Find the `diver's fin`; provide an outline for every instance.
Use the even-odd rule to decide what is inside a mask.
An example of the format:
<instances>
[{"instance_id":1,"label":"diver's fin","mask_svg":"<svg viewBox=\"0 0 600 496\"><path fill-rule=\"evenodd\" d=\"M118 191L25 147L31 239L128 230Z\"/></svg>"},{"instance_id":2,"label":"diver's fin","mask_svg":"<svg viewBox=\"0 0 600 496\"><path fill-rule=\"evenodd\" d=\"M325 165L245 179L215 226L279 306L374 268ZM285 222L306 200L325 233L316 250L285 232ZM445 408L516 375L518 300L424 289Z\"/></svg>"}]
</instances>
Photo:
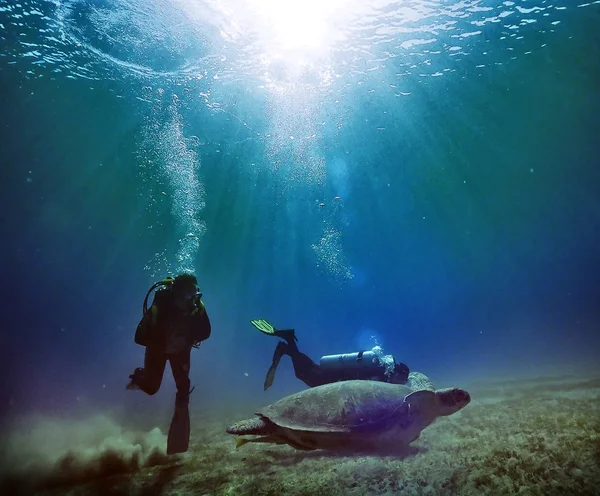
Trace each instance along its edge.
<instances>
[{"instance_id":1,"label":"diver's fin","mask_svg":"<svg viewBox=\"0 0 600 496\"><path fill-rule=\"evenodd\" d=\"M167 454L172 454L183 453L187 451L189 446L190 430L190 422L188 405L176 407L172 419L169 430L167 442Z\"/></svg>"},{"instance_id":2,"label":"diver's fin","mask_svg":"<svg viewBox=\"0 0 600 496\"><path fill-rule=\"evenodd\" d=\"M267 373L265 378L264 385L264 391L266 391L272 384L274 380L276 370L277 366L276 364L272 364Z\"/></svg>"},{"instance_id":3,"label":"diver's fin","mask_svg":"<svg viewBox=\"0 0 600 496\"><path fill-rule=\"evenodd\" d=\"M274 335L276 330L275 329L270 323L263 319L257 319L255 320L251 320L250 322L261 332L265 334L272 335Z\"/></svg>"},{"instance_id":4,"label":"diver's fin","mask_svg":"<svg viewBox=\"0 0 600 496\"><path fill-rule=\"evenodd\" d=\"M282 356L287 353L288 349L289 349L287 344L283 342L279 342L276 347L273 354L272 363L266 375L264 383L264 390L266 391L272 384L274 380L276 370Z\"/></svg>"},{"instance_id":5,"label":"diver's fin","mask_svg":"<svg viewBox=\"0 0 600 496\"><path fill-rule=\"evenodd\" d=\"M265 334L274 336L279 337L289 342L298 341L297 337L295 335L295 329L283 329L279 330L274 328L270 323L263 319L257 319L249 321L260 331Z\"/></svg>"}]
</instances>

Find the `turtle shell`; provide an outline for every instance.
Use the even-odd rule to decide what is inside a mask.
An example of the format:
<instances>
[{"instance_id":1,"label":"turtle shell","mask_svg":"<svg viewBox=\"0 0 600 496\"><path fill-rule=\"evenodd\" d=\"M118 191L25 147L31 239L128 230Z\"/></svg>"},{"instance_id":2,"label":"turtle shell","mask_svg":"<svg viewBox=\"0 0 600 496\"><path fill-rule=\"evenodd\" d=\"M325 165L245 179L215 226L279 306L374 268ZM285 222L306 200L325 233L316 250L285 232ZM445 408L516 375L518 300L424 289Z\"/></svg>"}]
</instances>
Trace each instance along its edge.
<instances>
[{"instance_id":1,"label":"turtle shell","mask_svg":"<svg viewBox=\"0 0 600 496\"><path fill-rule=\"evenodd\" d=\"M309 389L286 397L266 407L256 414L286 429L307 431L351 433L359 431L380 430L389 420L397 423L401 416L408 416L408 405L404 401L405 397L413 392L410 387L376 381L353 380L333 383Z\"/></svg>"}]
</instances>

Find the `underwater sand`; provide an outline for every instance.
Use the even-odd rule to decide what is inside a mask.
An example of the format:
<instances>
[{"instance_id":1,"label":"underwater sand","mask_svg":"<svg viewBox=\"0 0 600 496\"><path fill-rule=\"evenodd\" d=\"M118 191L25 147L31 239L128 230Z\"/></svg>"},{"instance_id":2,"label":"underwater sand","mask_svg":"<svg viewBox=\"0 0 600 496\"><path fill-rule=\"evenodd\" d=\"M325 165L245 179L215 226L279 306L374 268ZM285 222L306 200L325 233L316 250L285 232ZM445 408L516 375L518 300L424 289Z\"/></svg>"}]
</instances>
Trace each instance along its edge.
<instances>
[{"instance_id":1,"label":"underwater sand","mask_svg":"<svg viewBox=\"0 0 600 496\"><path fill-rule=\"evenodd\" d=\"M248 444L236 450L233 436L223 432L228 423L252 416L252 408L238 407L233 411L192 416L192 439L189 453L181 457L164 456L166 441L164 433L152 428L152 419L142 419L148 428L137 433L103 416L83 420L61 419L29 419L5 432L0 495L79 495L312 495L447 494L532 494L537 495L600 494L600 377L569 376L558 379L549 377L515 381L477 383L467 387L474 400L465 409L450 417L438 419L403 453L383 455L348 455L319 451L301 452L286 446Z\"/></svg>"}]
</instances>

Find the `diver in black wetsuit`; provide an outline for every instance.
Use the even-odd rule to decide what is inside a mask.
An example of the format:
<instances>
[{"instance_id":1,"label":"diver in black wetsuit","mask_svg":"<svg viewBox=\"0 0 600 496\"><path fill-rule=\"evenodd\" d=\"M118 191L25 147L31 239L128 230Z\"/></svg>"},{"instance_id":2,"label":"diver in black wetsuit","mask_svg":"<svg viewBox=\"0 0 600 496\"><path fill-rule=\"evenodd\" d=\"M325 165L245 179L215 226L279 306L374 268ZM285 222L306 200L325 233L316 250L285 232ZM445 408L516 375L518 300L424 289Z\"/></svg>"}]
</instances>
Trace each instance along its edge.
<instances>
[{"instance_id":1,"label":"diver in black wetsuit","mask_svg":"<svg viewBox=\"0 0 600 496\"><path fill-rule=\"evenodd\" d=\"M190 381L189 377L190 369L191 350L211 336L211 324L199 291L196 277L188 272L173 277L169 277L158 282L151 287L146 296L143 307L143 316L136 329L134 339L136 343L145 347L144 366L135 369L126 387L130 390L140 390L149 395L155 394L160 389L167 360L170 365L177 389L174 414L170 425L167 443L167 454L181 453L187 451L189 445L190 431L189 409ZM151 307L147 307L149 294L157 288Z\"/></svg>"},{"instance_id":2,"label":"diver in black wetsuit","mask_svg":"<svg viewBox=\"0 0 600 496\"><path fill-rule=\"evenodd\" d=\"M347 380L371 380L400 384L404 384L408 381L409 369L405 364L396 362L392 357L393 363L386 367L372 351L363 351L356 353L325 356L320 359L320 366L304 353L300 352L296 344L297 339L294 329L276 329L264 319L250 321L256 328L265 334L278 337L284 340L279 342L276 347L273 356L272 363L267 373L264 384L264 391L272 385L277 367L283 355L289 355L292 361L296 377L310 387Z\"/></svg>"}]
</instances>

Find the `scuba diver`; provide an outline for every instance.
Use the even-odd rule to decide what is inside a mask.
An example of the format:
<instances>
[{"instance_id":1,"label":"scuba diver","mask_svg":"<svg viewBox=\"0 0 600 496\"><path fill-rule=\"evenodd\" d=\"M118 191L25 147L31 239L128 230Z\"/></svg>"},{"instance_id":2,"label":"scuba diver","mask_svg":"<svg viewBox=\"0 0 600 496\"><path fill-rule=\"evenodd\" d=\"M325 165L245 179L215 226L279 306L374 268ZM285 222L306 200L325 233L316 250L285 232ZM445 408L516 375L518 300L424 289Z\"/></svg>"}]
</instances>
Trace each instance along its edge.
<instances>
[{"instance_id":1,"label":"scuba diver","mask_svg":"<svg viewBox=\"0 0 600 496\"><path fill-rule=\"evenodd\" d=\"M281 338L276 347L273 356L272 363L267 373L264 384L265 391L272 385L277 367L283 354L291 357L296 377L310 387L353 379L372 380L397 384L404 384L408 381L409 369L405 364L396 362L392 356L381 356L373 350L347 354L330 355L321 357L319 366L307 355L300 352L296 344L298 340L293 329L276 329L266 321L262 319L250 321L258 330L265 334Z\"/></svg>"},{"instance_id":2,"label":"scuba diver","mask_svg":"<svg viewBox=\"0 0 600 496\"><path fill-rule=\"evenodd\" d=\"M197 279L193 274L183 273L173 277L168 277L154 284L147 293L143 305L143 316L136 329L134 342L145 347L144 367L135 369L126 388L130 390L139 389L151 396L160 389L167 360L169 362L177 390L175 404L175 409L169 429L167 444L167 454L182 453L187 451L189 444L190 430L189 409L190 381L189 377L191 348L199 348L199 343L209 338L211 333L211 325L197 285ZM147 307L149 294L157 288L151 307Z\"/></svg>"}]
</instances>

